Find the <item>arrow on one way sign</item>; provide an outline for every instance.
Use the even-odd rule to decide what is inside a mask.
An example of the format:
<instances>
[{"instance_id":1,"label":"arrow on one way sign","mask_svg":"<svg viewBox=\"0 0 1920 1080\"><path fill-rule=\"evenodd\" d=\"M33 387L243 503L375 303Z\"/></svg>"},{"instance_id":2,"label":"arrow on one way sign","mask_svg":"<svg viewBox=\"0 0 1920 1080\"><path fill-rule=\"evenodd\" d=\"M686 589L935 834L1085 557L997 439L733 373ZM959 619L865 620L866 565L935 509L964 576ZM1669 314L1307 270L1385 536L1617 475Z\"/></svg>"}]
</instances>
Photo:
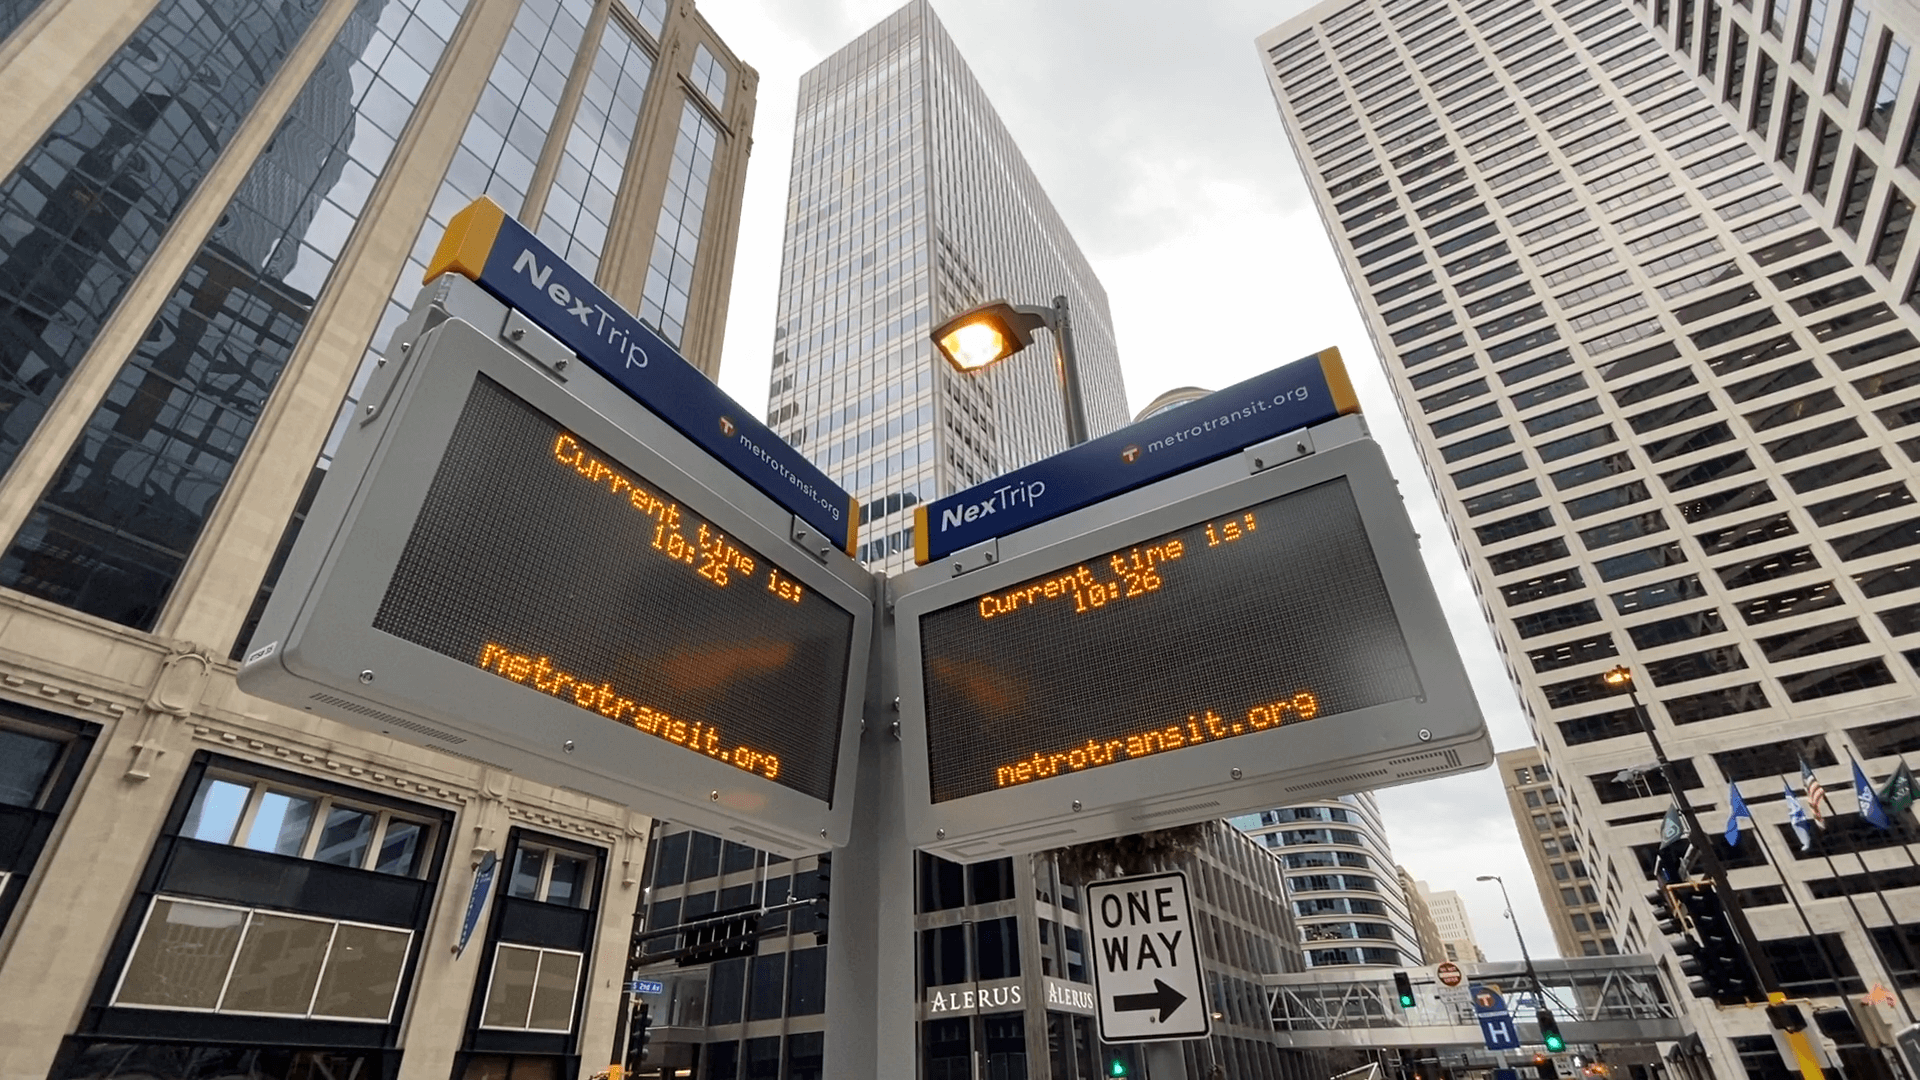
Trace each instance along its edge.
<instances>
[{"instance_id":1,"label":"arrow on one way sign","mask_svg":"<svg viewBox=\"0 0 1920 1080\"><path fill-rule=\"evenodd\" d=\"M1173 872L1094 882L1087 887L1087 915L1101 1037L1107 1043L1203 1038L1209 1035L1211 1019L1204 1000L1198 944L1194 934L1187 880L1183 873Z\"/></svg>"},{"instance_id":2,"label":"arrow on one way sign","mask_svg":"<svg viewBox=\"0 0 1920 1080\"><path fill-rule=\"evenodd\" d=\"M1163 1023L1187 1000L1185 996L1156 977L1154 981L1155 990L1149 993L1122 995L1114 997L1114 1008L1120 1012L1131 1012L1145 1010L1156 1010L1160 1012L1159 1021Z\"/></svg>"}]
</instances>

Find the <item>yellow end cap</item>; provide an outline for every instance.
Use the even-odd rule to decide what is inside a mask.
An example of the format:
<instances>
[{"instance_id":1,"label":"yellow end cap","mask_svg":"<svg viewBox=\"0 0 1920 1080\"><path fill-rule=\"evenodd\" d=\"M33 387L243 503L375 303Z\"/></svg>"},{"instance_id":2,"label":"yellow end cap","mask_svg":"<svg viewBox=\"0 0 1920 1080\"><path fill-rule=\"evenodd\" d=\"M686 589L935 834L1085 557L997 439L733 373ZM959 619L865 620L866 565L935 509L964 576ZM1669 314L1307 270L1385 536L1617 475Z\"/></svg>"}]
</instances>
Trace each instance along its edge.
<instances>
[{"instance_id":1,"label":"yellow end cap","mask_svg":"<svg viewBox=\"0 0 1920 1080\"><path fill-rule=\"evenodd\" d=\"M921 504L914 509L914 553L916 565L924 565L930 561L929 550L929 518L927 504Z\"/></svg>"},{"instance_id":2,"label":"yellow end cap","mask_svg":"<svg viewBox=\"0 0 1920 1080\"><path fill-rule=\"evenodd\" d=\"M855 553L857 548L859 514L860 504L858 498L849 495L849 521L844 552L851 558L857 557Z\"/></svg>"},{"instance_id":3,"label":"yellow end cap","mask_svg":"<svg viewBox=\"0 0 1920 1080\"><path fill-rule=\"evenodd\" d=\"M1338 413L1344 415L1361 412L1360 403L1344 365L1338 347L1330 347L1317 354L1319 359L1323 376L1329 387Z\"/></svg>"},{"instance_id":4,"label":"yellow end cap","mask_svg":"<svg viewBox=\"0 0 1920 1080\"><path fill-rule=\"evenodd\" d=\"M506 216L503 208L488 197L482 196L452 218L426 269L423 285L448 272L458 273L473 280L478 280Z\"/></svg>"}]
</instances>

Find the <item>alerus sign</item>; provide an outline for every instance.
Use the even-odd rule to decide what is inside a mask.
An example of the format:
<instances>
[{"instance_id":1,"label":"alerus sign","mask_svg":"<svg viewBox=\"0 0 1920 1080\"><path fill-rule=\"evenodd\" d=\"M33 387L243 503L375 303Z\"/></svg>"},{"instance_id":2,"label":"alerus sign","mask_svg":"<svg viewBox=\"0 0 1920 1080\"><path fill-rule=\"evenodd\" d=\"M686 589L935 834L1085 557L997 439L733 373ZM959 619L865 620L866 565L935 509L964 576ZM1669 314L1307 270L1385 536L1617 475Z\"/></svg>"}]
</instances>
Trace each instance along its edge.
<instances>
[{"instance_id":1,"label":"alerus sign","mask_svg":"<svg viewBox=\"0 0 1920 1080\"><path fill-rule=\"evenodd\" d=\"M1025 992L1020 979L992 982L958 984L953 986L930 988L922 1005L922 1017L927 1018L975 1014L979 1012L1023 1007L1025 1000Z\"/></svg>"}]
</instances>

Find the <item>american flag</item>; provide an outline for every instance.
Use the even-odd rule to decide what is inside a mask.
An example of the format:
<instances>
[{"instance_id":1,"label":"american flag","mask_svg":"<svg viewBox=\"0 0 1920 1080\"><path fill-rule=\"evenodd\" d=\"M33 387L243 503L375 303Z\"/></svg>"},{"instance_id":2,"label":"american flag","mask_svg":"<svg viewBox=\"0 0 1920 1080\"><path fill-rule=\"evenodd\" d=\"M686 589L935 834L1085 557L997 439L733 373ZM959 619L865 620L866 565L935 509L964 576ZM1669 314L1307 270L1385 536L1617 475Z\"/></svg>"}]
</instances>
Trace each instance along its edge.
<instances>
[{"instance_id":1,"label":"american flag","mask_svg":"<svg viewBox=\"0 0 1920 1080\"><path fill-rule=\"evenodd\" d=\"M1825 790L1806 763L1801 759L1800 768L1808 806L1816 825L1824 828L1822 803L1827 801ZM1826 809L1832 810L1829 802Z\"/></svg>"}]
</instances>

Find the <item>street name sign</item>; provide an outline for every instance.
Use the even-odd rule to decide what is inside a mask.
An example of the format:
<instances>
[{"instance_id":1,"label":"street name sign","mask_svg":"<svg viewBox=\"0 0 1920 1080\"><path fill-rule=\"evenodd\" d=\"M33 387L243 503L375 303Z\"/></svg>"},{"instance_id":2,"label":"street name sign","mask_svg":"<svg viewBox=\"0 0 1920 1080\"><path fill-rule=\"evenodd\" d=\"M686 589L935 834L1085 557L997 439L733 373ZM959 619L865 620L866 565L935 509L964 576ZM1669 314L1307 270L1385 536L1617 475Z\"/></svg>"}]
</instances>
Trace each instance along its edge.
<instances>
[{"instance_id":1,"label":"street name sign","mask_svg":"<svg viewBox=\"0 0 1920 1080\"><path fill-rule=\"evenodd\" d=\"M1279 367L1172 410L1159 414L915 509L915 562L924 564L978 543L1008 534L1230 454L1274 436L1359 411L1359 403L1337 349L1332 349Z\"/></svg>"},{"instance_id":2,"label":"street name sign","mask_svg":"<svg viewBox=\"0 0 1920 1080\"><path fill-rule=\"evenodd\" d=\"M797 855L845 843L874 609L871 573L820 537L816 527L696 442L667 420L505 303L459 275L445 274L429 285L366 393L275 590L238 679L248 693L681 821L756 847ZM742 428L745 413L731 405L706 421L716 432Z\"/></svg>"},{"instance_id":3,"label":"street name sign","mask_svg":"<svg viewBox=\"0 0 1920 1080\"><path fill-rule=\"evenodd\" d=\"M1180 871L1093 882L1086 887L1089 948L1093 959L1096 1007L1102 1041L1133 1042L1206 1038L1210 1033L1210 1013L1205 999L1198 944L1194 934L1187 878Z\"/></svg>"},{"instance_id":4,"label":"street name sign","mask_svg":"<svg viewBox=\"0 0 1920 1080\"><path fill-rule=\"evenodd\" d=\"M664 983L660 981L635 978L628 983L628 990L630 994L638 995L642 994L657 995L664 992Z\"/></svg>"},{"instance_id":5,"label":"street name sign","mask_svg":"<svg viewBox=\"0 0 1920 1080\"><path fill-rule=\"evenodd\" d=\"M1263 443L920 568L889 582L913 843L962 862L1068 845L1474 769L1492 760L1488 735L1384 458L1357 416L1346 416Z\"/></svg>"}]
</instances>

